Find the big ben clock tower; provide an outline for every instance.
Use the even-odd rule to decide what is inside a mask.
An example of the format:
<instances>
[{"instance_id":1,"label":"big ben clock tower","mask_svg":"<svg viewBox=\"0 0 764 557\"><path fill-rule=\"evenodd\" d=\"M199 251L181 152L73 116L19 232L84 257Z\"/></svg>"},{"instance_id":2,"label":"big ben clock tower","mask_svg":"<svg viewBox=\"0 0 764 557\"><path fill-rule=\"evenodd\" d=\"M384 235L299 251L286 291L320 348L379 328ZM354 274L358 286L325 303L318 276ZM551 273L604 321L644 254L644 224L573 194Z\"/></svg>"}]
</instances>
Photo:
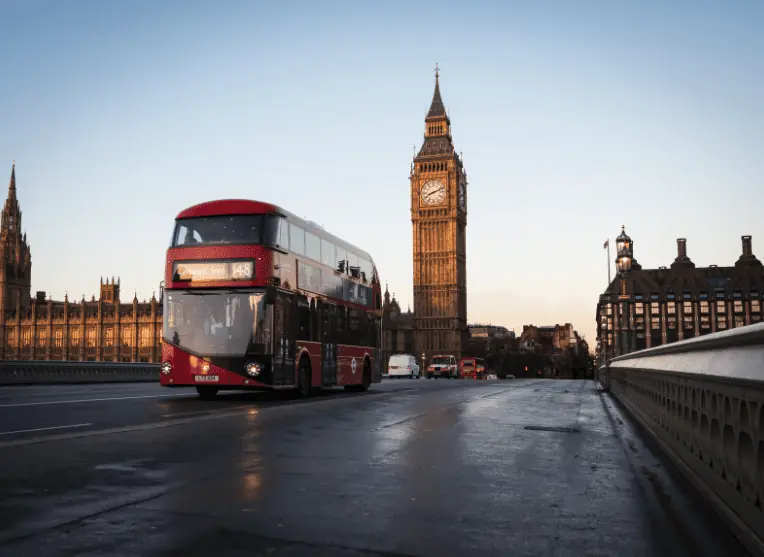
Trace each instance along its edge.
<instances>
[{"instance_id":1,"label":"big ben clock tower","mask_svg":"<svg viewBox=\"0 0 764 557\"><path fill-rule=\"evenodd\" d=\"M425 121L424 143L413 161L410 178L411 194L411 215L413 228L414 304L417 356L424 354L428 361L434 354L452 354L458 358L462 356L467 336L466 267L467 178L461 158L456 152L452 140L450 119L445 109L439 87L439 71L436 64L434 94Z\"/></svg>"}]
</instances>

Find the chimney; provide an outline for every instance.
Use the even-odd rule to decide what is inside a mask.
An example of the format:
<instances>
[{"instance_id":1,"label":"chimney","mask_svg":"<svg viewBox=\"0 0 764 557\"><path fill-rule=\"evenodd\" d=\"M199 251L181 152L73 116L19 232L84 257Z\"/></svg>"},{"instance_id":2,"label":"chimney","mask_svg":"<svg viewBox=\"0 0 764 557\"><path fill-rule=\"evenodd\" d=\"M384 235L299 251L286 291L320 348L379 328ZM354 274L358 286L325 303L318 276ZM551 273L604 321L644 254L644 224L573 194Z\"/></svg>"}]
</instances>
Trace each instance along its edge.
<instances>
[{"instance_id":1,"label":"chimney","mask_svg":"<svg viewBox=\"0 0 764 557\"><path fill-rule=\"evenodd\" d=\"M753 257L752 246L752 238L749 234L741 237L742 243L742 257Z\"/></svg>"},{"instance_id":2,"label":"chimney","mask_svg":"<svg viewBox=\"0 0 764 557\"><path fill-rule=\"evenodd\" d=\"M686 238L677 238L677 259L687 259L686 242Z\"/></svg>"}]
</instances>

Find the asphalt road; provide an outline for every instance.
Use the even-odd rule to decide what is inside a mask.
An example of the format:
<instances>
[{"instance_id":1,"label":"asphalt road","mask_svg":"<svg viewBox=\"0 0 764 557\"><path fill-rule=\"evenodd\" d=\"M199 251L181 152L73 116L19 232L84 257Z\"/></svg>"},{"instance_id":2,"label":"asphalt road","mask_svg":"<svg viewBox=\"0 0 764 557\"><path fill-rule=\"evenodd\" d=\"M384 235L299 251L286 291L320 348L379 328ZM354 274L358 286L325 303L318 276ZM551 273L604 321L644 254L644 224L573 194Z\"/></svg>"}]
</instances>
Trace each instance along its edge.
<instances>
[{"instance_id":1,"label":"asphalt road","mask_svg":"<svg viewBox=\"0 0 764 557\"><path fill-rule=\"evenodd\" d=\"M200 401L193 391L169 390L150 384L79 385L0 388L0 557L78 556L316 556L609 555L682 555L731 557L744 554L727 530L641 436L619 407L587 381L522 380L508 381L387 380L364 394L329 393L299 402L284 395L231 393L211 402Z\"/></svg>"}]
</instances>

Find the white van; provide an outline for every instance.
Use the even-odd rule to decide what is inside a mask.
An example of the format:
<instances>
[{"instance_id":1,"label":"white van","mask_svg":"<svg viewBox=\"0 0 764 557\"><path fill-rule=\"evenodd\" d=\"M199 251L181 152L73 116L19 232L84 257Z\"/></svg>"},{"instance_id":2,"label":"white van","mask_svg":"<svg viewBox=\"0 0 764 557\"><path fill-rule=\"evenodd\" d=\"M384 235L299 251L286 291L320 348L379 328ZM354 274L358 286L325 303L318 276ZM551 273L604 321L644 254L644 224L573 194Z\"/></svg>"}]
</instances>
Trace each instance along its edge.
<instances>
[{"instance_id":1,"label":"white van","mask_svg":"<svg viewBox=\"0 0 764 557\"><path fill-rule=\"evenodd\" d=\"M415 378L419 379L420 375L420 370L415 357L413 355L405 354L396 354L390 357L388 368L388 374L390 378L403 377Z\"/></svg>"}]
</instances>

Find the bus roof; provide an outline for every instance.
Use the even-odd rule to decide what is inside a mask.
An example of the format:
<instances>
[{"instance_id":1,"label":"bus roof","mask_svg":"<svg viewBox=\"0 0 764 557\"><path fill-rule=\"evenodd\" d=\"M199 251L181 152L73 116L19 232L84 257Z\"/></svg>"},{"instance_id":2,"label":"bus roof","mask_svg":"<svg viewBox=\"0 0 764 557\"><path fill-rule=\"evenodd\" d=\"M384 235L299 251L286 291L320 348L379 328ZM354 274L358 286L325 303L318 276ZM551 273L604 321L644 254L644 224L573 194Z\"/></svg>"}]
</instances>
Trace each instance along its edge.
<instances>
[{"instance_id":1,"label":"bus roof","mask_svg":"<svg viewBox=\"0 0 764 557\"><path fill-rule=\"evenodd\" d=\"M308 231L326 239L368 260L374 265L374 261L369 253L330 233L325 229L317 224L302 218L280 207L270 203L260 201L243 199L224 199L210 201L195 205L185 209L176 215L176 220L188 218L215 216L258 214L277 214L286 217L288 221L293 223Z\"/></svg>"}]
</instances>

